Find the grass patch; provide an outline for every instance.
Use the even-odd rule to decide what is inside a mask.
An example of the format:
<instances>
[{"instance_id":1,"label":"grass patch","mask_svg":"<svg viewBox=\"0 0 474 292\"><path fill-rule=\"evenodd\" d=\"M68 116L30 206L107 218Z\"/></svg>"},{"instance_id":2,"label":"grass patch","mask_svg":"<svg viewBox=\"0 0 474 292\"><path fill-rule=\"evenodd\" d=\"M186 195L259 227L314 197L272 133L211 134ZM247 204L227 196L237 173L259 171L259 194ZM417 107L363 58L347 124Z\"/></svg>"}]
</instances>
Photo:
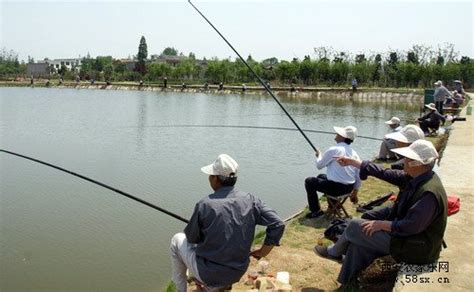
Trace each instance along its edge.
<instances>
[{"instance_id":1,"label":"grass patch","mask_svg":"<svg viewBox=\"0 0 474 292\"><path fill-rule=\"evenodd\" d=\"M174 283L175 282L170 281L166 287L164 291L167 292L177 292L177 289Z\"/></svg>"},{"instance_id":2,"label":"grass patch","mask_svg":"<svg viewBox=\"0 0 474 292\"><path fill-rule=\"evenodd\" d=\"M263 244L264 239L266 234L265 231L266 230L260 230L262 231L258 231L254 238L253 243L253 245L259 245Z\"/></svg>"}]
</instances>

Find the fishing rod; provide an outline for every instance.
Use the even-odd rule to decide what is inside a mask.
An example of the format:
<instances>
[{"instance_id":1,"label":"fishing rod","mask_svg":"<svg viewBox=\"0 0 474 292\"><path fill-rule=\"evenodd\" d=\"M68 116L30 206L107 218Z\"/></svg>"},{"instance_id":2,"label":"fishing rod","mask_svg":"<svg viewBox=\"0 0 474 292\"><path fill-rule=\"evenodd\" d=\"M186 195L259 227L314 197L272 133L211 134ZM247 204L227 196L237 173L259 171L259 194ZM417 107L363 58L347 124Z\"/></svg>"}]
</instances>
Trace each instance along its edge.
<instances>
[{"instance_id":1,"label":"fishing rod","mask_svg":"<svg viewBox=\"0 0 474 292\"><path fill-rule=\"evenodd\" d=\"M168 215L185 223L190 221L186 219L165 209L164 209L149 202L132 195L103 183L80 174L71 171L63 168L40 160L20 154L6 150L0 148L0 152L2 152L32 161L37 163L42 164L72 175L80 178L108 189L126 197L136 201L150 207Z\"/></svg>"},{"instance_id":2,"label":"fishing rod","mask_svg":"<svg viewBox=\"0 0 474 292\"><path fill-rule=\"evenodd\" d=\"M239 53L221 33L204 15L190 0L188 2L206 21L219 35L227 44L237 55L240 59L252 73L256 77L260 83L276 102L285 113L292 122L310 145L314 151L317 151L316 148L296 122L291 116L288 112L261 78L249 65Z\"/></svg>"},{"instance_id":3,"label":"fishing rod","mask_svg":"<svg viewBox=\"0 0 474 292\"><path fill-rule=\"evenodd\" d=\"M240 125L203 125L181 124L175 125L155 125L147 126L145 127L164 128L228 128L251 129L258 129L271 130L292 131L297 131L297 129L285 127L272 127L262 126ZM303 129L306 132L318 133L327 134L337 134L333 132L317 130ZM383 141L383 139L366 136L362 136L358 135L357 138L361 138L380 141Z\"/></svg>"}]
</instances>

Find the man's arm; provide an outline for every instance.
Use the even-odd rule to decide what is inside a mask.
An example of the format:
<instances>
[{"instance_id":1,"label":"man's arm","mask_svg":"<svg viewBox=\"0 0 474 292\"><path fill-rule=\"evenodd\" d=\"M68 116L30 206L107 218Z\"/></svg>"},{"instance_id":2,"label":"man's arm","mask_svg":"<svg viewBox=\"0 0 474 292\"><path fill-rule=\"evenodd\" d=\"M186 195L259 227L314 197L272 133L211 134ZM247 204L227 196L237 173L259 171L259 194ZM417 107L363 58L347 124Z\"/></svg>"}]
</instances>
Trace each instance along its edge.
<instances>
[{"instance_id":1,"label":"man's arm","mask_svg":"<svg viewBox=\"0 0 474 292\"><path fill-rule=\"evenodd\" d=\"M366 235L371 236L374 232L381 231L391 232L392 235L397 236L407 236L420 233L426 229L431 224L438 213L437 202L433 194L427 193L416 203L408 210L407 214L403 219L391 221L381 220L375 220L367 221L362 223L362 230Z\"/></svg>"},{"instance_id":2,"label":"man's arm","mask_svg":"<svg viewBox=\"0 0 474 292\"><path fill-rule=\"evenodd\" d=\"M395 220L391 223L391 227L392 235L399 236L407 236L419 233L423 231L431 224L438 213L438 205L437 201L435 197L431 192L428 192L408 210L407 215L403 218L399 220Z\"/></svg>"},{"instance_id":3,"label":"man's arm","mask_svg":"<svg viewBox=\"0 0 474 292\"><path fill-rule=\"evenodd\" d=\"M390 183L401 187L405 185L407 180L407 175L404 171L400 170L396 170L387 168L385 169L369 161L360 161L352 158L346 157L341 157L337 159L337 162L343 166L346 166L350 165L360 169L360 174L359 172L360 179L365 180L369 176L373 176Z\"/></svg>"},{"instance_id":4,"label":"man's arm","mask_svg":"<svg viewBox=\"0 0 474 292\"><path fill-rule=\"evenodd\" d=\"M318 169L322 169L328 165L334 158L335 156L339 156L338 153L337 149L331 147L321 155L318 156L316 162L316 166Z\"/></svg>"},{"instance_id":5,"label":"man's arm","mask_svg":"<svg viewBox=\"0 0 474 292\"><path fill-rule=\"evenodd\" d=\"M255 198L255 206L258 211L259 215L259 219L257 220L257 224L267 226L266 232L266 236L262 247L251 252L250 255L258 259L264 257L270 253L274 246L279 246L279 242L283 234L285 226L283 222L274 210L270 208L258 198Z\"/></svg>"},{"instance_id":6,"label":"man's arm","mask_svg":"<svg viewBox=\"0 0 474 292\"><path fill-rule=\"evenodd\" d=\"M189 243L198 243L202 241L201 231L199 223L199 206L200 205L196 204L194 210L194 211L186 227L185 226L184 232Z\"/></svg>"}]
</instances>

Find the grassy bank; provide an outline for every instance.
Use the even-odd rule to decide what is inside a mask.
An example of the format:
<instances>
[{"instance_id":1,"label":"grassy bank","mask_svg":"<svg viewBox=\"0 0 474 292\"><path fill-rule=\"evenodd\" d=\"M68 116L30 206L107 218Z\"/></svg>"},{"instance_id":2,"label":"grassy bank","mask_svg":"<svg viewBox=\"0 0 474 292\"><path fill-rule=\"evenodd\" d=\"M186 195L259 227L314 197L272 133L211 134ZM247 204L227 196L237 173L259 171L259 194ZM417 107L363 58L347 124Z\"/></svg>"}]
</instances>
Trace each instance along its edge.
<instances>
[{"instance_id":1,"label":"grassy bank","mask_svg":"<svg viewBox=\"0 0 474 292\"><path fill-rule=\"evenodd\" d=\"M336 281L340 268L340 264L316 256L313 249L316 244L328 245L330 241L323 238L323 233L329 224L331 220L326 218L305 219L306 209L301 214L290 220L287 224L284 235L281 241L281 246L275 248L272 252L266 259L269 263L268 272L275 274L279 271L288 271L290 274L290 281L294 291L318 291L333 290L338 288L340 284ZM370 177L363 182L359 194L359 202L366 202L386 193L391 192L398 193L397 187L372 177ZM427 138L433 143L441 155L448 141L448 134L440 136ZM355 218L360 217L362 214L355 211L357 206L347 201L345 207L349 214ZM233 289L240 290L240 289L246 290L250 287L245 285L246 273L239 282L233 285ZM261 232L255 236L254 244L258 246L262 243L265 234ZM258 261L252 258L249 270L258 270ZM382 278L379 282L376 281L373 285L378 286L387 284L386 278ZM176 291L173 284L171 282L166 291L170 292ZM323 198L321 205L323 209L327 209L327 205ZM302 193L296 195L305 196L307 195ZM383 163L384 166L389 167L389 164Z\"/></svg>"}]
</instances>

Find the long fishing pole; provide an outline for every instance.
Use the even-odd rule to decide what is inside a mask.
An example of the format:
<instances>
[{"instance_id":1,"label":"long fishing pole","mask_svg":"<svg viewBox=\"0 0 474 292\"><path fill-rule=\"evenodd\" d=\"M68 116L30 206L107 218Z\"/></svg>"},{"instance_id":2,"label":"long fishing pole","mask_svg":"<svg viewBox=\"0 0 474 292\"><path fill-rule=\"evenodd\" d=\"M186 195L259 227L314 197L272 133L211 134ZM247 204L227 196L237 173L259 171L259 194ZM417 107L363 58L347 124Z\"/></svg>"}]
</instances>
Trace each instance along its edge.
<instances>
[{"instance_id":1,"label":"long fishing pole","mask_svg":"<svg viewBox=\"0 0 474 292\"><path fill-rule=\"evenodd\" d=\"M296 122L291 116L269 88L261 78L249 65L239 53L221 33L201 12L190 0L188 0L188 3L204 18L207 22L220 36L237 55L240 59L247 67L258 80L261 84L271 96L278 104L292 122L307 141L315 152L316 148L312 143L303 131Z\"/></svg>"},{"instance_id":2,"label":"long fishing pole","mask_svg":"<svg viewBox=\"0 0 474 292\"><path fill-rule=\"evenodd\" d=\"M41 164L45 165L72 175L80 178L108 189L133 200L155 209L170 216L183 222L187 223L190 221L186 219L165 209L164 209L149 202L132 195L103 183L80 174L71 171L63 168L40 160L20 154L11 151L0 149L0 152L2 152L13 155L19 157Z\"/></svg>"},{"instance_id":3,"label":"long fishing pole","mask_svg":"<svg viewBox=\"0 0 474 292\"><path fill-rule=\"evenodd\" d=\"M297 129L285 127L272 127L262 126L240 125L206 125L184 124L176 124L174 125L151 125L145 127L152 128L227 128L250 129L257 129L270 130L293 131L297 131ZM336 134L335 132L327 131L316 130L306 129L302 129L306 132L318 133L325 134ZM358 135L357 138L369 139L372 140L383 141L383 139L366 136L362 136Z\"/></svg>"}]
</instances>

